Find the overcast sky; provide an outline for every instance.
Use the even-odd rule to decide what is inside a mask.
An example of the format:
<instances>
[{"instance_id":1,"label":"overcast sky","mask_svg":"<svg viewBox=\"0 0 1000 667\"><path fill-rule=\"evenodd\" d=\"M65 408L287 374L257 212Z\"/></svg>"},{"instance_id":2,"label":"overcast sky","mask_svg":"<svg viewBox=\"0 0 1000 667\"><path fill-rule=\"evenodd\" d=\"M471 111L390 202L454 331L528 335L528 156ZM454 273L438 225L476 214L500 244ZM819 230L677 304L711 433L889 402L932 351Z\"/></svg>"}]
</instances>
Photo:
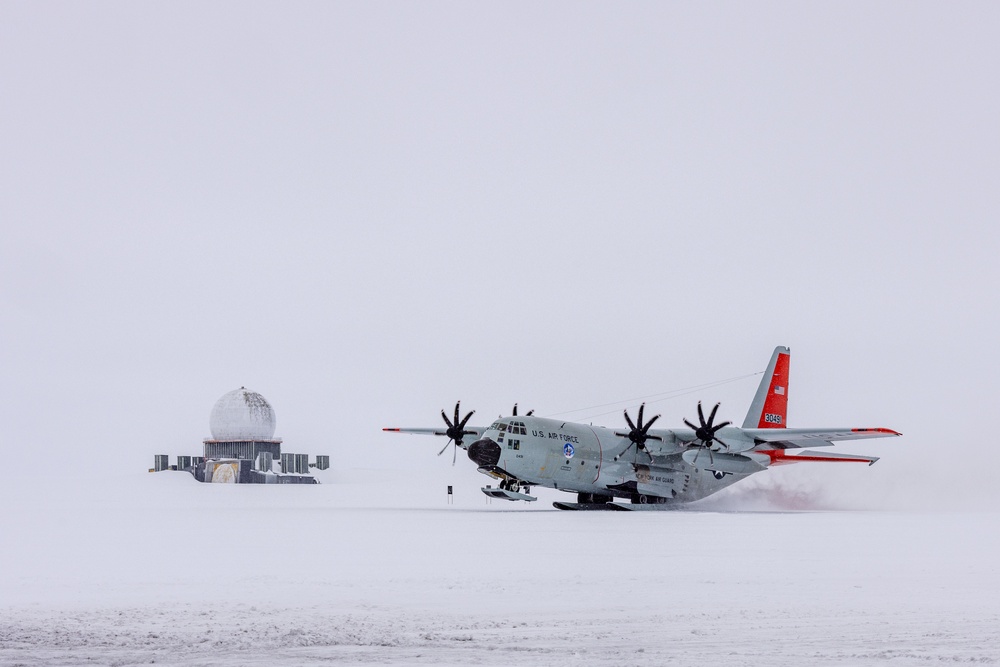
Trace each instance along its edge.
<instances>
[{"instance_id":1,"label":"overcast sky","mask_svg":"<svg viewBox=\"0 0 1000 667\"><path fill-rule=\"evenodd\" d=\"M130 474L150 467L153 453L199 454L213 401L241 384L263 393L274 406L287 450L331 454L335 467L434 470L451 462L434 456L441 441L381 434L383 425L434 426L458 398L485 423L516 401L546 414L659 393L763 370L775 345L792 347L789 421L793 426L886 426L906 436L844 449L884 456L872 469L822 472L823 484L849 484L875 499L888 487L914 498L998 499L996 482L982 461L996 445L1000 133L1000 7L995 3L536 3L77 3L0 3L0 352L3 455ZM741 422L757 385L754 377L654 405L668 426L693 417L696 400L722 401L721 416ZM623 421L614 406L579 415L614 427ZM471 461L459 459L457 474L477 485Z\"/></svg>"}]
</instances>

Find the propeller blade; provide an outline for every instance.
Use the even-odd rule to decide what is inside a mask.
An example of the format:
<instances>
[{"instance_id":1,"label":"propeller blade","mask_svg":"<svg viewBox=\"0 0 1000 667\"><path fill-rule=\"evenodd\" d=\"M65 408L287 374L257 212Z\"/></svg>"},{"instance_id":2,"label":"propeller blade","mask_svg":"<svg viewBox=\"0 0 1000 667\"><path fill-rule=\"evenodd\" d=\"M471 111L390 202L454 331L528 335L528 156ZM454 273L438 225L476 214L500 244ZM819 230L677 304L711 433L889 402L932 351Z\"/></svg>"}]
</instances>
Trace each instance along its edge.
<instances>
[{"instance_id":1,"label":"propeller blade","mask_svg":"<svg viewBox=\"0 0 1000 667\"><path fill-rule=\"evenodd\" d=\"M441 412L442 417L449 428L453 428L454 425L452 423L449 419L443 409Z\"/></svg>"},{"instance_id":2,"label":"propeller blade","mask_svg":"<svg viewBox=\"0 0 1000 667\"><path fill-rule=\"evenodd\" d=\"M451 438L448 441L442 449L438 452L438 456L441 456L443 453L452 442Z\"/></svg>"},{"instance_id":3,"label":"propeller blade","mask_svg":"<svg viewBox=\"0 0 1000 667\"><path fill-rule=\"evenodd\" d=\"M711 427L715 417L718 409L721 403L716 403L712 410L708 419L707 425L709 428Z\"/></svg>"},{"instance_id":4,"label":"propeller blade","mask_svg":"<svg viewBox=\"0 0 1000 667\"><path fill-rule=\"evenodd\" d=\"M518 413L517 412L518 405L516 402L513 407L512 417L513 416L517 416Z\"/></svg>"},{"instance_id":5,"label":"propeller blade","mask_svg":"<svg viewBox=\"0 0 1000 667\"><path fill-rule=\"evenodd\" d=\"M456 464L457 458L457 453L458 445L456 440L455 445L455 446L453 450L453 466L457 465Z\"/></svg>"},{"instance_id":6,"label":"propeller blade","mask_svg":"<svg viewBox=\"0 0 1000 667\"><path fill-rule=\"evenodd\" d=\"M630 429L634 431L636 428L635 424L633 422L627 412L627 410L624 411L624 416L626 420L630 427Z\"/></svg>"},{"instance_id":7,"label":"propeller blade","mask_svg":"<svg viewBox=\"0 0 1000 667\"><path fill-rule=\"evenodd\" d=\"M471 410L461 422L458 427L459 428L463 430L469 420L473 415L475 412L475 410Z\"/></svg>"},{"instance_id":8,"label":"propeller blade","mask_svg":"<svg viewBox=\"0 0 1000 667\"><path fill-rule=\"evenodd\" d=\"M699 420L702 426L704 426L706 422L705 421L704 416L701 405L701 404L700 400L697 405L697 410L699 418Z\"/></svg>"},{"instance_id":9,"label":"propeller blade","mask_svg":"<svg viewBox=\"0 0 1000 667\"><path fill-rule=\"evenodd\" d=\"M683 421L687 426L693 430L697 431L699 429L690 422L686 419L683 419Z\"/></svg>"},{"instance_id":10,"label":"propeller blade","mask_svg":"<svg viewBox=\"0 0 1000 667\"><path fill-rule=\"evenodd\" d=\"M719 424L713 427L712 428L713 433L731 424L732 423L731 421L727 421Z\"/></svg>"},{"instance_id":11,"label":"propeller blade","mask_svg":"<svg viewBox=\"0 0 1000 667\"><path fill-rule=\"evenodd\" d=\"M460 420L460 401L456 402L454 417L454 424L458 424Z\"/></svg>"},{"instance_id":12,"label":"propeller blade","mask_svg":"<svg viewBox=\"0 0 1000 667\"><path fill-rule=\"evenodd\" d=\"M526 416L532 416L534 412L534 409L530 409L526 414Z\"/></svg>"},{"instance_id":13,"label":"propeller blade","mask_svg":"<svg viewBox=\"0 0 1000 667\"><path fill-rule=\"evenodd\" d=\"M711 438L714 440L718 443L724 447L725 447L727 452L733 449L729 445L729 443L723 440L719 440L718 438Z\"/></svg>"},{"instance_id":14,"label":"propeller blade","mask_svg":"<svg viewBox=\"0 0 1000 667\"><path fill-rule=\"evenodd\" d=\"M645 403L643 402L640 406L638 413L638 417L637 422L640 429L642 428Z\"/></svg>"},{"instance_id":15,"label":"propeller blade","mask_svg":"<svg viewBox=\"0 0 1000 667\"><path fill-rule=\"evenodd\" d=\"M657 414L650 419L645 425L642 430L643 434L646 434L652 425L659 419L661 415Z\"/></svg>"}]
</instances>

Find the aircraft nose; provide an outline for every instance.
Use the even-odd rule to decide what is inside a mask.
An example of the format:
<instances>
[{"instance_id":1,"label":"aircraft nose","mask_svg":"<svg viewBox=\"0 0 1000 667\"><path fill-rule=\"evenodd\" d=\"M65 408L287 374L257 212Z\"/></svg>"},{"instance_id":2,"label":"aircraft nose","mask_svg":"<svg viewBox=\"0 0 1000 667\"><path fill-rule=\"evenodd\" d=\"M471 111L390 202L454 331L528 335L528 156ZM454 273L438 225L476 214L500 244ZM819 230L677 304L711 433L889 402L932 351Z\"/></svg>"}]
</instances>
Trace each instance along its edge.
<instances>
[{"instance_id":1,"label":"aircraft nose","mask_svg":"<svg viewBox=\"0 0 1000 667\"><path fill-rule=\"evenodd\" d=\"M501 454L501 449L499 445L489 438L483 438L471 444L468 449L468 454L469 458L481 467L495 466L499 461Z\"/></svg>"}]
</instances>

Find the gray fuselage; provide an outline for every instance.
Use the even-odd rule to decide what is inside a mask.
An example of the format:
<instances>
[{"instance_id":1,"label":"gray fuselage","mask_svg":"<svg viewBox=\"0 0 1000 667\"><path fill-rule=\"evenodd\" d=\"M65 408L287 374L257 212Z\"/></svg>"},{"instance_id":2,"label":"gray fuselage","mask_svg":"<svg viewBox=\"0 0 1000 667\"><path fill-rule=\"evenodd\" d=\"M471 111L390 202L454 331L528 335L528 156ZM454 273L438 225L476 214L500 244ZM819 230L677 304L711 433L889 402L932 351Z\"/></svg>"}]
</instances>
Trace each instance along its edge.
<instances>
[{"instance_id":1,"label":"gray fuselage","mask_svg":"<svg viewBox=\"0 0 1000 667\"><path fill-rule=\"evenodd\" d=\"M477 462L485 473L514 478L524 485L540 486L578 493L635 498L640 495L677 502L689 502L709 495L749 475L715 472L688 463L679 456L686 450L684 444L678 441L663 443L655 457L631 444L628 438L608 428L531 416L514 416L496 420L483 432L481 440L469 447L470 458ZM491 443L499 447L499 455Z\"/></svg>"}]
</instances>

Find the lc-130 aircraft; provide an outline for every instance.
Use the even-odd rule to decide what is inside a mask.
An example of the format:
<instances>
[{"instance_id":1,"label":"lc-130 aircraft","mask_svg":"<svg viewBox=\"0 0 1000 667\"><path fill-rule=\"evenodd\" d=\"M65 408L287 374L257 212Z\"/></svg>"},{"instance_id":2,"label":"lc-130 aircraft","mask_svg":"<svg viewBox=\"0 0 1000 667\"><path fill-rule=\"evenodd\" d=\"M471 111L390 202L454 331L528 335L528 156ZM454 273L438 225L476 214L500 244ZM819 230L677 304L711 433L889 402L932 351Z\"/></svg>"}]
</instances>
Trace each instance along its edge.
<instances>
[{"instance_id":1,"label":"lc-130 aircraft","mask_svg":"<svg viewBox=\"0 0 1000 667\"><path fill-rule=\"evenodd\" d=\"M898 432L885 428L786 428L790 350L780 346L775 349L741 428L726 421L715 423L719 403L713 407L706 418L699 401L697 425L685 419L686 428L652 429L660 414L644 422L644 404L639 407L635 422L625 410L626 431L527 415L518 416L516 404L512 416L499 419L486 427L467 426L474 411L460 419L460 404L456 404L453 420L441 413L447 428L387 428L383 431L447 436L449 440L439 455L451 444L466 450L479 471L499 481L499 488L485 487L481 491L494 498L531 501L530 486L543 486L577 494L577 503L555 502L555 508L571 510L613 509L618 510L658 509L702 499L755 473L774 466L803 462L861 462L872 465L878 457L816 452L802 448L832 446L835 441L900 436ZM629 499L631 504L613 502L615 497Z\"/></svg>"}]
</instances>

